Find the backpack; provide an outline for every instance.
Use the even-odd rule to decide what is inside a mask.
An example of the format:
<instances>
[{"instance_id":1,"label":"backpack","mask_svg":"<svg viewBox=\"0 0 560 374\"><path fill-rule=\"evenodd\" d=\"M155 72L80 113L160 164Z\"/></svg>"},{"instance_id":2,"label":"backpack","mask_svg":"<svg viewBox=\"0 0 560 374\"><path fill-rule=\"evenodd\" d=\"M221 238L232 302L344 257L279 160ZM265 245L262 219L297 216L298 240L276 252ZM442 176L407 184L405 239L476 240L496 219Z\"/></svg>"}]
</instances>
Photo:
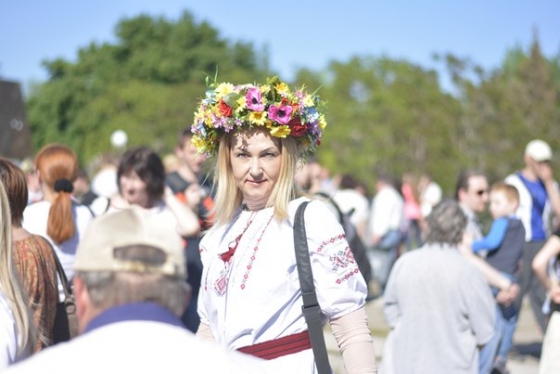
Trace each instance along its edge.
<instances>
[{"instance_id":1,"label":"backpack","mask_svg":"<svg viewBox=\"0 0 560 374\"><path fill-rule=\"evenodd\" d=\"M328 194L321 192L317 192L316 195L322 197L328 203L334 207L338 215L338 220L342 227L345 233L346 239L357 263L360 271L367 285L369 284L372 277L372 271L367 252L366 247L362 240L358 234L355 225L351 222L350 218L354 210L353 209L346 213L342 212L337 203Z\"/></svg>"}]
</instances>

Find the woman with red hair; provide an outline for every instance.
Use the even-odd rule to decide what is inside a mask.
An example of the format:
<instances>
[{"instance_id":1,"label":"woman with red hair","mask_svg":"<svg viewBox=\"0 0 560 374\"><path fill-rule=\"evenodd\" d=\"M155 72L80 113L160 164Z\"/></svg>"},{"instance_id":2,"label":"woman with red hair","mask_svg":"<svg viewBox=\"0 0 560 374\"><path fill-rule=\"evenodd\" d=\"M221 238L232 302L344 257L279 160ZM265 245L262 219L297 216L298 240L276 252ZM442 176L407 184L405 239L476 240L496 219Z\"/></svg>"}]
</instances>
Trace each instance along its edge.
<instances>
[{"instance_id":1,"label":"woman with red hair","mask_svg":"<svg viewBox=\"0 0 560 374\"><path fill-rule=\"evenodd\" d=\"M72 197L73 183L77 176L78 165L77 156L73 150L63 144L48 144L40 150L35 159L35 166L44 196L43 201L32 204L25 209L23 217L23 227L31 233L46 237L55 250L68 279L71 280L74 274L72 267L75 259L76 250L80 239L93 216L89 208L79 203ZM59 285L59 296L62 301L64 296L60 282Z\"/></svg>"}]
</instances>

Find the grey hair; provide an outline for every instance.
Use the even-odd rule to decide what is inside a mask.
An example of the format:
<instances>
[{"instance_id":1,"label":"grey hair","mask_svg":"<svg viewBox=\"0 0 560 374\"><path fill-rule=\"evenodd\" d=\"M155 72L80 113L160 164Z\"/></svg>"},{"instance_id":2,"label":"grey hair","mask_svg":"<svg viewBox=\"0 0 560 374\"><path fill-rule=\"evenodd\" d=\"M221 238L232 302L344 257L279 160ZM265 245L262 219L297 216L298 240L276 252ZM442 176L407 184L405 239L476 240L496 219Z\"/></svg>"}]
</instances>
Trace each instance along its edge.
<instances>
[{"instance_id":1,"label":"grey hair","mask_svg":"<svg viewBox=\"0 0 560 374\"><path fill-rule=\"evenodd\" d=\"M467 218L460 206L456 201L449 199L444 199L434 207L427 219L428 227L428 231L425 242L428 243L434 243L456 245L462 241L467 222Z\"/></svg>"},{"instance_id":2,"label":"grey hair","mask_svg":"<svg viewBox=\"0 0 560 374\"><path fill-rule=\"evenodd\" d=\"M136 302L154 302L172 311L175 315L180 317L183 313L190 297L190 288L186 281L179 278L153 273L121 272L97 271L80 271L75 275L81 278L87 289L93 305L99 308L104 309L119 305Z\"/></svg>"}]
</instances>

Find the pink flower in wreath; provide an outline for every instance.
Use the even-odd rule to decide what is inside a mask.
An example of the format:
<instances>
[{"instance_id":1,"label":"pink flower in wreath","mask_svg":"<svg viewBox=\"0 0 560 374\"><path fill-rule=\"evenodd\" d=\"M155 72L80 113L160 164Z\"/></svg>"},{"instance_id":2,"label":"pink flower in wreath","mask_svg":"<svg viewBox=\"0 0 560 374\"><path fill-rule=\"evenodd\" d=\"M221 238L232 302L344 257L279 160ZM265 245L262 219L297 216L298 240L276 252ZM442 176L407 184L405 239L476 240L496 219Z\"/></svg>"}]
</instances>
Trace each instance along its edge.
<instances>
[{"instance_id":1,"label":"pink flower in wreath","mask_svg":"<svg viewBox=\"0 0 560 374\"><path fill-rule=\"evenodd\" d=\"M269 108L269 119L278 123L282 125L288 124L290 121L293 108L288 105L281 104L279 105L271 105Z\"/></svg>"},{"instance_id":2,"label":"pink flower in wreath","mask_svg":"<svg viewBox=\"0 0 560 374\"><path fill-rule=\"evenodd\" d=\"M249 89L246 95L246 98L247 108L253 111L257 112L261 112L264 110L265 106L262 102L262 96L261 92L258 87L254 87Z\"/></svg>"}]
</instances>

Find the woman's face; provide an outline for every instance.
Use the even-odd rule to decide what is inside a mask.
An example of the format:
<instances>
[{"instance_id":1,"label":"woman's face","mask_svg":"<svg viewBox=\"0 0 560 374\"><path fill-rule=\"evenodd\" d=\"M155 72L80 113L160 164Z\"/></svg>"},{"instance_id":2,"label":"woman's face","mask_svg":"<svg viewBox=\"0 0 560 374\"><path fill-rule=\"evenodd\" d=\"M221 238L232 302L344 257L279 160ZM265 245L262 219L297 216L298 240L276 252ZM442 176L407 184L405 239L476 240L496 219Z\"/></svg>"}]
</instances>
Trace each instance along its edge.
<instances>
[{"instance_id":1,"label":"woman's face","mask_svg":"<svg viewBox=\"0 0 560 374\"><path fill-rule=\"evenodd\" d=\"M146 187L146 183L138 176L136 172L132 170L127 173L121 175L119 182L120 189L122 197L126 200L129 204L138 205L144 208L150 208L150 199Z\"/></svg>"},{"instance_id":2,"label":"woman's face","mask_svg":"<svg viewBox=\"0 0 560 374\"><path fill-rule=\"evenodd\" d=\"M233 175L238 187L241 191L245 202L250 210L255 210L264 208L278 180L281 166L281 151L277 143L273 141L270 135L264 131L256 131L252 132L244 132L235 136L232 147L230 151L231 164Z\"/></svg>"}]
</instances>

